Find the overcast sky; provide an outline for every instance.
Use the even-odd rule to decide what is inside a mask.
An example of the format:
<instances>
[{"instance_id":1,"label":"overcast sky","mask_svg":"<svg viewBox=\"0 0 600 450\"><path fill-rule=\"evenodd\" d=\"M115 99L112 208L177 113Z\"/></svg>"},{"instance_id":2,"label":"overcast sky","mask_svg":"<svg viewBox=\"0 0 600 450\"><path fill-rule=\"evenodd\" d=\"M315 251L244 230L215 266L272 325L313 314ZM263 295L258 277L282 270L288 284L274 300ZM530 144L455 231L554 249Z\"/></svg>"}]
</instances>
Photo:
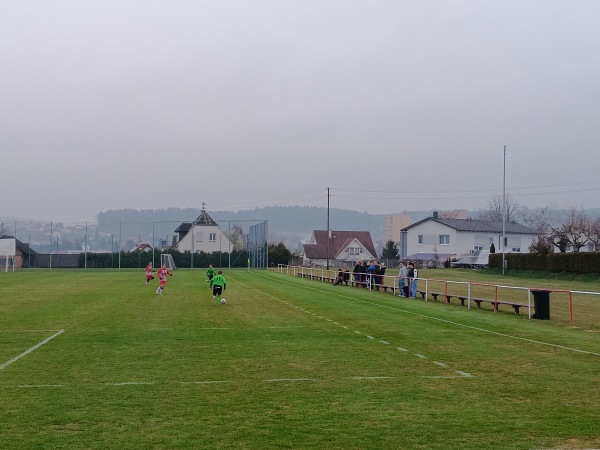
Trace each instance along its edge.
<instances>
[{"instance_id":1,"label":"overcast sky","mask_svg":"<svg viewBox=\"0 0 600 450\"><path fill-rule=\"evenodd\" d=\"M594 0L410 0L302 0L206 0L0 0L0 113L1 179L0 216L68 221L93 220L97 212L123 208L145 209L206 206L209 210L234 210L275 205L327 206L327 187L331 188L330 206L379 214L425 209L481 208L505 189L518 203L529 206L600 207L600 1ZM506 178L503 174L503 145L506 149Z\"/></svg>"}]
</instances>

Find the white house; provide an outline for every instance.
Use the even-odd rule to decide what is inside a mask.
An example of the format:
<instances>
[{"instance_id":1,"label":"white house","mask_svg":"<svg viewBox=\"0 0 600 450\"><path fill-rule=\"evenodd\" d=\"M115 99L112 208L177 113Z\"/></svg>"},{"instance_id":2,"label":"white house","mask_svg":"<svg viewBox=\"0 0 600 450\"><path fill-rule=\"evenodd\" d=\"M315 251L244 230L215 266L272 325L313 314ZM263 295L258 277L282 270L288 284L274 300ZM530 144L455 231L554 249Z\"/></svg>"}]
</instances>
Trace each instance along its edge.
<instances>
[{"instance_id":1,"label":"white house","mask_svg":"<svg viewBox=\"0 0 600 450\"><path fill-rule=\"evenodd\" d=\"M207 253L220 252L231 252L234 248L233 244L217 223L212 219L206 211L202 209L201 213L193 223L182 223L175 231L177 234L177 242L176 247L180 252L184 252L188 251L194 253L203 252Z\"/></svg>"},{"instance_id":2,"label":"white house","mask_svg":"<svg viewBox=\"0 0 600 450\"><path fill-rule=\"evenodd\" d=\"M504 239L502 243L503 227L502 222L489 222L465 219L449 219L439 218L434 212L434 217L424 219L401 230L400 243L399 249L401 258L410 258L417 254L429 254L462 255L474 253L483 250L489 251L491 244L494 244L496 252L521 253L527 253L530 245L537 240L538 232L532 228L513 222L505 223Z\"/></svg>"}]
</instances>

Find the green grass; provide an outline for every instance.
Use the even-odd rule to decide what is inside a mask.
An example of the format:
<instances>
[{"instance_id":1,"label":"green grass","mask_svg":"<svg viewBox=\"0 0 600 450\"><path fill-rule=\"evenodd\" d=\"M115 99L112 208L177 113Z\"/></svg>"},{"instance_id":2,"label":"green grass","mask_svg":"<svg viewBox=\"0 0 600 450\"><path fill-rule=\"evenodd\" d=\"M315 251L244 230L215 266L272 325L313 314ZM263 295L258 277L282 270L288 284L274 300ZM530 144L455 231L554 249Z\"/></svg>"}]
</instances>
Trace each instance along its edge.
<instances>
[{"instance_id":1,"label":"green grass","mask_svg":"<svg viewBox=\"0 0 600 450\"><path fill-rule=\"evenodd\" d=\"M226 271L228 305L212 306L203 270L177 270L160 298L143 283L143 272L0 272L0 366L58 332L65 331L0 370L0 449L71 448L215 449L320 448L334 449L465 448L600 448L600 335L597 327L570 327L561 320L539 321L516 315L406 299L364 289L326 284L271 272ZM507 277L500 282L521 285L522 279ZM438 274L462 276L460 271L431 271ZM488 281L501 279L493 273Z\"/></svg>"}]
</instances>

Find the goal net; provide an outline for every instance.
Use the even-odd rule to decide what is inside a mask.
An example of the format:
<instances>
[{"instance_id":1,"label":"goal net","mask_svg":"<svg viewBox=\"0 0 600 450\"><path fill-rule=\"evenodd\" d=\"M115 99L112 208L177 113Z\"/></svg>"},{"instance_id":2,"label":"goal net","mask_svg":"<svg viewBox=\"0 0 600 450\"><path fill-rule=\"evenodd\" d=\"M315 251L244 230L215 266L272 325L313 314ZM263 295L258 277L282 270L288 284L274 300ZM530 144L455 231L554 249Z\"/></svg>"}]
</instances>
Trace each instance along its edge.
<instances>
[{"instance_id":1,"label":"goal net","mask_svg":"<svg viewBox=\"0 0 600 450\"><path fill-rule=\"evenodd\" d=\"M173 270L177 268L174 263L174 262L173 258L171 254L161 254L161 266L164 264L169 270Z\"/></svg>"}]
</instances>

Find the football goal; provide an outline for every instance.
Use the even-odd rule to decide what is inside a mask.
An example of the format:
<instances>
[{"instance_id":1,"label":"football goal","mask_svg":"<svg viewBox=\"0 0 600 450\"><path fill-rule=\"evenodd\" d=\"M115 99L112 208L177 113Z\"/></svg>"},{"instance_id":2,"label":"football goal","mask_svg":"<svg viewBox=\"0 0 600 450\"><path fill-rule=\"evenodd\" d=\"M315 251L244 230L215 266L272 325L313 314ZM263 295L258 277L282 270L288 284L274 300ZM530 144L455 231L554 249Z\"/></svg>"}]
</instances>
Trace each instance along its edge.
<instances>
[{"instance_id":1,"label":"football goal","mask_svg":"<svg viewBox=\"0 0 600 450\"><path fill-rule=\"evenodd\" d=\"M161 266L164 264L169 270L173 270L177 268L174 263L174 262L173 258L171 254L161 254Z\"/></svg>"}]
</instances>

